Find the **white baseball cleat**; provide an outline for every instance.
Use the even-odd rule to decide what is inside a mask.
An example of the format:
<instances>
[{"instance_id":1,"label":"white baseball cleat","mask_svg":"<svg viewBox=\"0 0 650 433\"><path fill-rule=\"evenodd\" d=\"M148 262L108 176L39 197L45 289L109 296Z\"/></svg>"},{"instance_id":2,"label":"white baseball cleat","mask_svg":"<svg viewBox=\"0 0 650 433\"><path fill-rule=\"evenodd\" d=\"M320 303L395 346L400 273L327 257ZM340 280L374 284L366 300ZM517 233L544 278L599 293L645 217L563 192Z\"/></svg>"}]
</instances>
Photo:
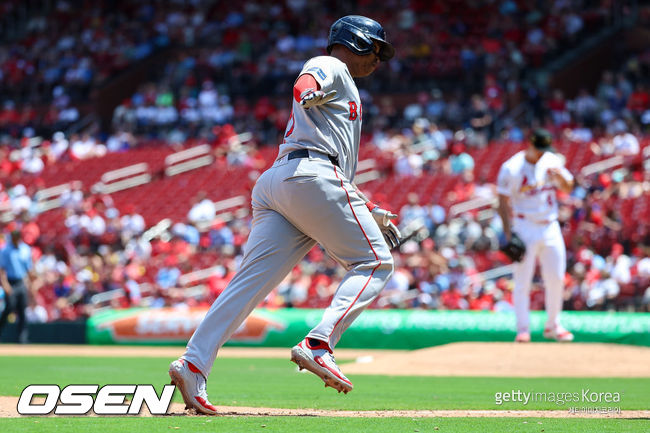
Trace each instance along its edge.
<instances>
[{"instance_id":1,"label":"white baseball cleat","mask_svg":"<svg viewBox=\"0 0 650 433\"><path fill-rule=\"evenodd\" d=\"M558 325L553 328L545 328L543 334L544 338L553 339L559 342L570 342L574 340L574 335L569 331L559 325Z\"/></svg>"},{"instance_id":2,"label":"white baseball cleat","mask_svg":"<svg viewBox=\"0 0 650 433\"><path fill-rule=\"evenodd\" d=\"M291 361L297 364L300 370L305 369L319 376L325 383L325 387L329 386L337 390L346 394L353 389L352 383L345 377L336 363L334 357L325 343L321 342L317 345L310 345L309 340L306 338L294 347L291 352Z\"/></svg>"},{"instance_id":3,"label":"white baseball cleat","mask_svg":"<svg viewBox=\"0 0 650 433\"><path fill-rule=\"evenodd\" d=\"M515 342L520 343L527 343L531 341L531 337L529 332L520 332L516 335Z\"/></svg>"},{"instance_id":4,"label":"white baseball cleat","mask_svg":"<svg viewBox=\"0 0 650 433\"><path fill-rule=\"evenodd\" d=\"M210 415L217 415L217 408L209 402L206 390L206 380L200 370L191 363L183 359L179 359L172 362L169 369L169 373L172 382L181 393L187 409L193 408L199 413Z\"/></svg>"}]
</instances>

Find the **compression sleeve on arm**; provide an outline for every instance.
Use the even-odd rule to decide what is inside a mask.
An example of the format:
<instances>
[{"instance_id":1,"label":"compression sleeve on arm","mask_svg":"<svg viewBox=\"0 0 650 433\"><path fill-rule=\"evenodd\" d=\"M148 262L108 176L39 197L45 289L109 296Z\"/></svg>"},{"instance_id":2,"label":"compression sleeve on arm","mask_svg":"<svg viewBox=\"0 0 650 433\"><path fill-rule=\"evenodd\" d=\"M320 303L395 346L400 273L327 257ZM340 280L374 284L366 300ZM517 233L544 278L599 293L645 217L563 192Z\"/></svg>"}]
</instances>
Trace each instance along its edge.
<instances>
[{"instance_id":1,"label":"compression sleeve on arm","mask_svg":"<svg viewBox=\"0 0 650 433\"><path fill-rule=\"evenodd\" d=\"M300 102L300 96L305 90L310 89L314 89L319 90L320 86L313 76L310 74L302 74L296 81L293 88L293 94L296 102Z\"/></svg>"}]
</instances>

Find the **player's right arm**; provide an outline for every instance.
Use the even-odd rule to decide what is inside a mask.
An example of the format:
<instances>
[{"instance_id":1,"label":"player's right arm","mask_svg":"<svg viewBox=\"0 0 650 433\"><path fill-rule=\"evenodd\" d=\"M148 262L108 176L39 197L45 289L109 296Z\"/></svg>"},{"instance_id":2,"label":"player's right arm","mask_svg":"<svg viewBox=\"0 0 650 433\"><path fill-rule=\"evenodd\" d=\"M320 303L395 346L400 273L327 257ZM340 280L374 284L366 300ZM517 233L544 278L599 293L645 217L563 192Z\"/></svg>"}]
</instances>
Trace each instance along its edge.
<instances>
[{"instance_id":1,"label":"player's right arm","mask_svg":"<svg viewBox=\"0 0 650 433\"><path fill-rule=\"evenodd\" d=\"M498 204L497 212L501 218L506 241L509 242L511 238L511 206L510 197L512 192L511 189L511 177L508 168L504 165L502 165L499 172L497 180Z\"/></svg>"},{"instance_id":2,"label":"player's right arm","mask_svg":"<svg viewBox=\"0 0 650 433\"><path fill-rule=\"evenodd\" d=\"M293 90L294 99L298 102L301 102L302 98L301 95L306 91L313 90L320 90L320 85L310 73L306 73L299 76L294 85Z\"/></svg>"},{"instance_id":3,"label":"player's right arm","mask_svg":"<svg viewBox=\"0 0 650 433\"><path fill-rule=\"evenodd\" d=\"M503 229L507 241L511 240L511 222L510 217L511 215L510 197L502 194L499 194L498 198L499 200L497 211L502 220Z\"/></svg>"}]
</instances>

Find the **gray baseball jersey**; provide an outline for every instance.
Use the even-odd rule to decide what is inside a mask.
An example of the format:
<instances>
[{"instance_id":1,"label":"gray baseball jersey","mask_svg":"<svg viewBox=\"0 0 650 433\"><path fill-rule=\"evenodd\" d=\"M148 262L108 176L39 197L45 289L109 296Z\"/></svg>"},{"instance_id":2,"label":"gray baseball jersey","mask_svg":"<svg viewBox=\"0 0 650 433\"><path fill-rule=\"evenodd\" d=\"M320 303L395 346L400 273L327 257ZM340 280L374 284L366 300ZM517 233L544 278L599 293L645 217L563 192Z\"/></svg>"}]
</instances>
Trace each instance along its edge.
<instances>
[{"instance_id":1,"label":"gray baseball jersey","mask_svg":"<svg viewBox=\"0 0 650 433\"><path fill-rule=\"evenodd\" d=\"M286 127L284 142L280 145L279 158L296 149L311 149L338 158L339 165L348 179L353 180L357 165L362 121L362 110L360 98L356 85L345 64L337 58L328 56L321 56L313 58L306 62L300 74L309 74L313 76L325 93L336 90L337 94L335 98L326 104L314 107L308 110L303 109L299 101L293 100L292 114Z\"/></svg>"}]
</instances>

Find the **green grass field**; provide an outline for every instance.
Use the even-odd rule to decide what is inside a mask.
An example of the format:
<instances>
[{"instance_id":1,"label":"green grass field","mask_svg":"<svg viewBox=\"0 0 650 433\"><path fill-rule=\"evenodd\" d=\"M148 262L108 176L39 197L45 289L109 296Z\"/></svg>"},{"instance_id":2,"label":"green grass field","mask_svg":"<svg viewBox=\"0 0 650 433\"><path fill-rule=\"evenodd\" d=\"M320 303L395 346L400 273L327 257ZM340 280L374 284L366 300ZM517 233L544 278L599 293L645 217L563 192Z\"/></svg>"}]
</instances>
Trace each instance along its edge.
<instances>
[{"instance_id":1,"label":"green grass field","mask_svg":"<svg viewBox=\"0 0 650 433\"><path fill-rule=\"evenodd\" d=\"M346 396L324 388L321 380L310 374L297 372L294 364L282 359L218 359L208 382L208 392L212 402L216 405L344 410L434 410L438 409L529 410L568 410L570 404L559 405L553 402L495 404L495 393L516 390L547 393L578 392L585 388L597 392L618 392L621 396L620 403L608 403L624 410L647 410L650 406L650 378L498 378L349 376L355 385L354 391ZM367 431L439 431L450 432L487 431L560 432L571 431L584 432L603 431L624 432L650 431L650 421L634 419L588 419L568 418L554 419L532 418L350 418L281 417L175 417L149 418L0 418L0 432L84 432L101 424L101 431L132 431L142 426L150 432L175 430L196 431L297 431L303 429L311 432L328 431L346 432ZM170 381L166 372L171 359L155 358L24 357L0 356L4 374L0 375L0 396L18 396L28 384L60 384L154 384L159 389ZM176 393L174 401L181 402L180 394Z\"/></svg>"},{"instance_id":2,"label":"green grass field","mask_svg":"<svg viewBox=\"0 0 650 433\"><path fill-rule=\"evenodd\" d=\"M48 418L0 419L0 430L8 432L67 432L84 433L90 431L115 432L122 433L145 429L149 432L284 432L336 433L351 432L440 432L444 433L489 432L534 432L555 433L576 432L583 433L606 432L647 432L649 420L557 419L531 418L374 418L257 417L211 417L159 417L154 418Z\"/></svg>"}]
</instances>

